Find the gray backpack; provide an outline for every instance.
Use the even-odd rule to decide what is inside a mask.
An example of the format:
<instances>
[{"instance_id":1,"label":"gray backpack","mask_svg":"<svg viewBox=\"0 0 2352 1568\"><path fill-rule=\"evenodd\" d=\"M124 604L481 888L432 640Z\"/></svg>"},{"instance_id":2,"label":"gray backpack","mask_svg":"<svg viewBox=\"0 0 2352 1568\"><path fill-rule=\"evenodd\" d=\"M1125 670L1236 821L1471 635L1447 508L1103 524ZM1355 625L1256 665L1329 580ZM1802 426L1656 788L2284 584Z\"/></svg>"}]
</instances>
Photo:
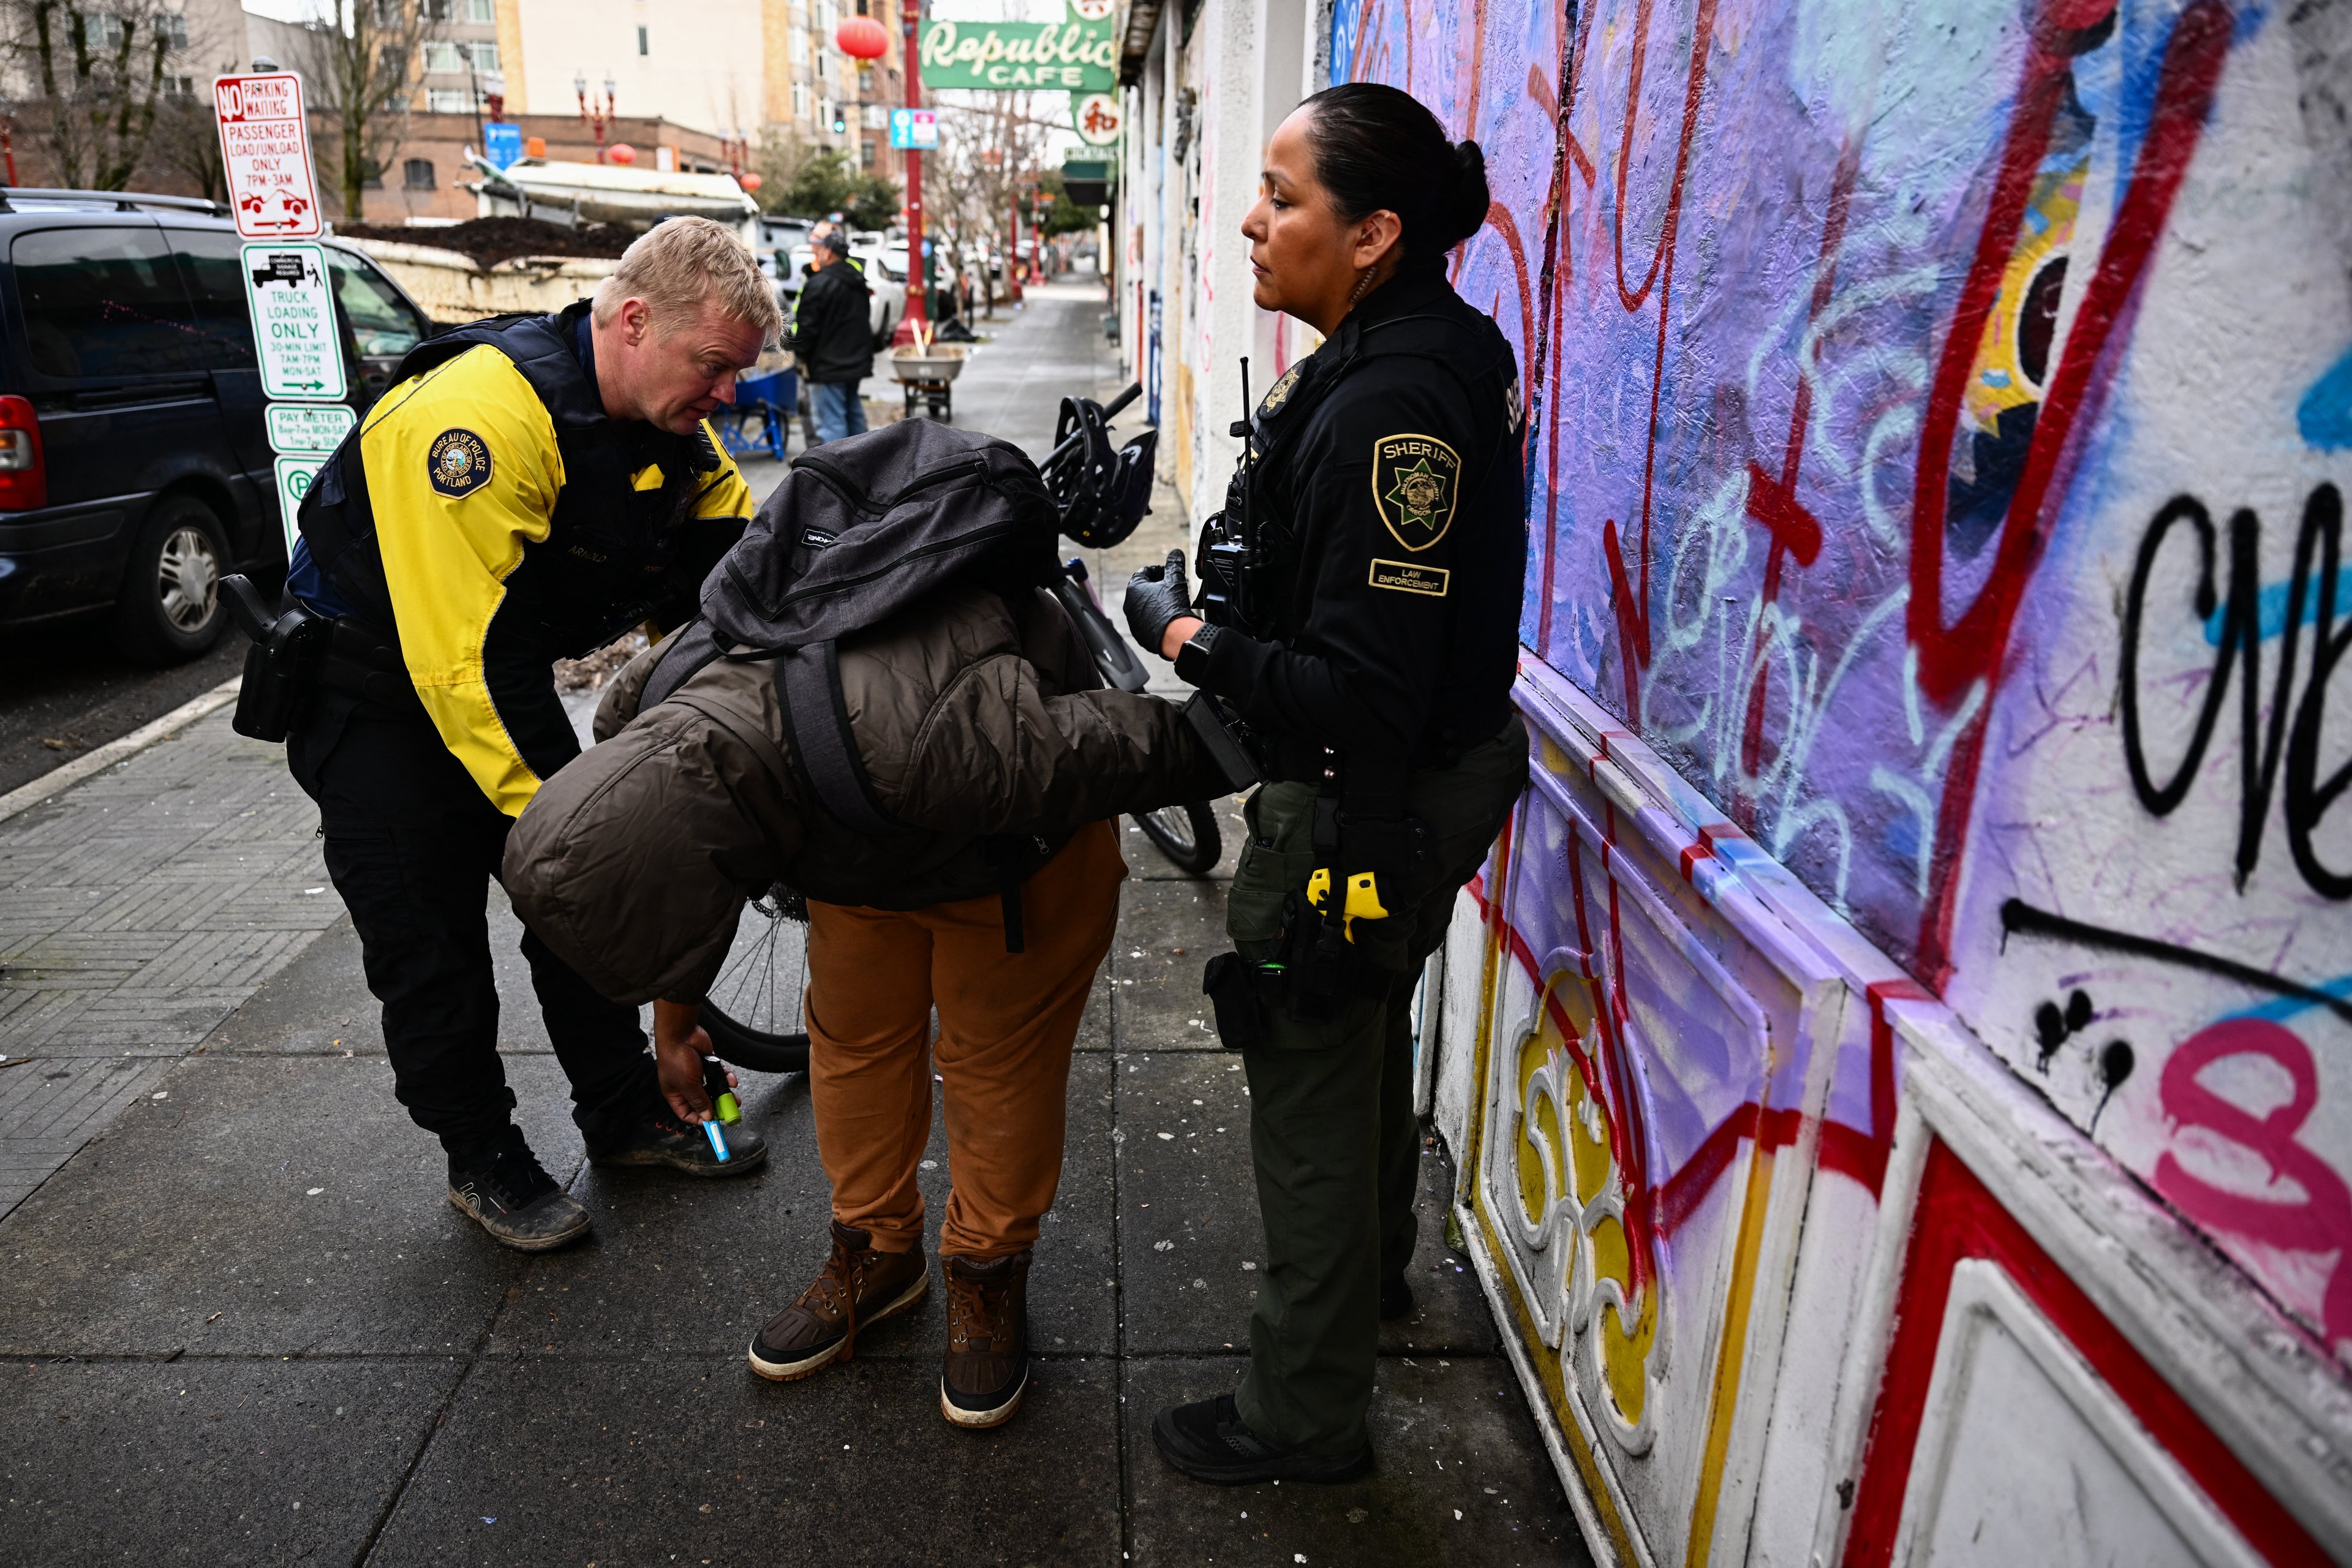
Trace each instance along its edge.
<instances>
[{"instance_id":1,"label":"gray backpack","mask_svg":"<svg viewBox=\"0 0 2352 1568\"><path fill-rule=\"evenodd\" d=\"M638 710L660 704L713 659L772 660L790 751L815 800L842 825L872 837L907 833L877 803L851 733L835 658L838 639L884 622L950 584L977 584L1012 597L1055 581L1056 508L1033 461L1009 442L925 419L908 419L803 453L702 586L699 616L675 637L647 679Z\"/></svg>"}]
</instances>

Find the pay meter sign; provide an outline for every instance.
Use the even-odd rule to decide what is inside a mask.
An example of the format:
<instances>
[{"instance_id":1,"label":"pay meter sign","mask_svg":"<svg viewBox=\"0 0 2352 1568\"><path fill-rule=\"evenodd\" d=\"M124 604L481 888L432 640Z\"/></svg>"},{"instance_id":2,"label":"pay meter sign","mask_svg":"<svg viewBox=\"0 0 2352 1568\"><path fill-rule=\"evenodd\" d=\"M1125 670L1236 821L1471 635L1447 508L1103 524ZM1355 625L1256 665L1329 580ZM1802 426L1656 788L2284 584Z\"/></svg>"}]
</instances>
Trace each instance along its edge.
<instances>
[{"instance_id":1,"label":"pay meter sign","mask_svg":"<svg viewBox=\"0 0 2352 1568\"><path fill-rule=\"evenodd\" d=\"M313 237L322 232L299 80L292 72L218 78L213 85L228 192L238 233L247 238Z\"/></svg>"}]
</instances>

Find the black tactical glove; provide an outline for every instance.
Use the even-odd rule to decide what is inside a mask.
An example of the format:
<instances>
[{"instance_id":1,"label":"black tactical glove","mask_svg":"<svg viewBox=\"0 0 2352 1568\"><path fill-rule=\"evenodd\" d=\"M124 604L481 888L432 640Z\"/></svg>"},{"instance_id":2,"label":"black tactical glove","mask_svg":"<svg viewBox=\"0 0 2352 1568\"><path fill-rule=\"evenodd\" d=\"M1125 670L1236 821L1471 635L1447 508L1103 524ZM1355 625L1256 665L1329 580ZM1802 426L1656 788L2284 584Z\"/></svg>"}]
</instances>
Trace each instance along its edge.
<instances>
[{"instance_id":1,"label":"black tactical glove","mask_svg":"<svg viewBox=\"0 0 2352 1568\"><path fill-rule=\"evenodd\" d=\"M1123 603L1129 628L1139 643L1155 657L1160 655L1166 628L1176 619L1192 615L1192 595L1183 550L1171 550L1164 565L1141 568L1131 576Z\"/></svg>"}]
</instances>

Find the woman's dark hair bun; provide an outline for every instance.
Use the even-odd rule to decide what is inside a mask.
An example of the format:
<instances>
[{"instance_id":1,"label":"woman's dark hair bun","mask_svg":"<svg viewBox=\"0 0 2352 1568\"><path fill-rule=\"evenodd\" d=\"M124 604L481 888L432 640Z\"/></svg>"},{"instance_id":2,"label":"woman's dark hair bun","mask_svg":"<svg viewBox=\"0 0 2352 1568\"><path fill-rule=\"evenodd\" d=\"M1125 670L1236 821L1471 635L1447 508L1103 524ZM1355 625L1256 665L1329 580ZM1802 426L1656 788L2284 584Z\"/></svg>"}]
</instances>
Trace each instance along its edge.
<instances>
[{"instance_id":1,"label":"woman's dark hair bun","mask_svg":"<svg viewBox=\"0 0 2352 1568\"><path fill-rule=\"evenodd\" d=\"M1433 112L1412 96L1384 83L1346 83L1326 89L1306 100L1301 107L1312 110L1307 130L1318 177L1343 218L1351 222L1381 209L1397 212L1402 225L1402 244L1408 258L1439 256L1474 236L1486 222L1490 202L1484 153L1474 141L1452 142Z\"/></svg>"},{"instance_id":2,"label":"woman's dark hair bun","mask_svg":"<svg viewBox=\"0 0 2352 1568\"><path fill-rule=\"evenodd\" d=\"M1439 248L1449 248L1475 234L1486 222L1491 201L1483 151L1475 141L1465 139L1454 145L1454 181L1450 198L1445 205L1441 229L1453 231L1454 237L1444 242Z\"/></svg>"}]
</instances>

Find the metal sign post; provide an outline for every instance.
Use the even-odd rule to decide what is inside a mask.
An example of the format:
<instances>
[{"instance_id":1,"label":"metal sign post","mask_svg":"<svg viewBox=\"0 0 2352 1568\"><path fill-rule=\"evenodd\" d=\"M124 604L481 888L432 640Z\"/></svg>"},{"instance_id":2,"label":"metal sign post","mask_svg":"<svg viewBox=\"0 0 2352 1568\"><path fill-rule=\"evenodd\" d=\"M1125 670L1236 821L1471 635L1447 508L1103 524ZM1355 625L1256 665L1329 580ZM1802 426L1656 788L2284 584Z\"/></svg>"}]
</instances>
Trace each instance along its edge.
<instances>
[{"instance_id":1,"label":"metal sign post","mask_svg":"<svg viewBox=\"0 0 2352 1568\"><path fill-rule=\"evenodd\" d=\"M242 248L243 271L264 395L270 401L265 414L289 558L298 540L298 506L317 470L356 418L343 400L348 392L344 344L325 247L310 240L323 232L299 77L289 71L218 78L214 84L216 116L231 205L238 232L247 242Z\"/></svg>"}]
</instances>

